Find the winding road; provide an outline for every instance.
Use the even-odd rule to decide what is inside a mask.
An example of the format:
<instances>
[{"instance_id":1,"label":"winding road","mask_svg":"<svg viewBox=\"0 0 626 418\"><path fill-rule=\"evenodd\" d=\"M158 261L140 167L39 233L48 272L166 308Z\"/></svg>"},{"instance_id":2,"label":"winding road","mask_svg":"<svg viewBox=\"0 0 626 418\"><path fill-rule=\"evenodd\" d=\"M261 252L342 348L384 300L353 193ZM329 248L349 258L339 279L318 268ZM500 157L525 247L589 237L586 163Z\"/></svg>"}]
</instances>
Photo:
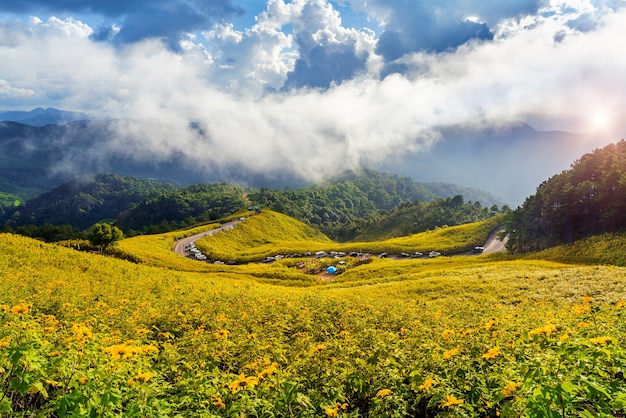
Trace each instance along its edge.
<instances>
[{"instance_id":1,"label":"winding road","mask_svg":"<svg viewBox=\"0 0 626 418\"><path fill-rule=\"evenodd\" d=\"M188 256L190 253L188 249L191 244L204 237L213 235L219 232L232 229L243 220L235 220L223 224L218 228L190 236L177 241L173 250L177 254L183 256ZM499 228L493 230L488 236L484 244L484 248L482 252L478 253L471 251L466 255L472 255L489 254L499 252L506 252L506 242L508 241L508 237L504 237L501 241L497 235L503 230Z\"/></svg>"},{"instance_id":2,"label":"winding road","mask_svg":"<svg viewBox=\"0 0 626 418\"><path fill-rule=\"evenodd\" d=\"M508 240L508 236L505 236L501 241L497 235L503 230L499 228L492 231L487 238L484 245L484 249L482 254L487 254L499 252L506 252L506 244Z\"/></svg>"},{"instance_id":3,"label":"winding road","mask_svg":"<svg viewBox=\"0 0 626 418\"><path fill-rule=\"evenodd\" d=\"M190 236L177 241L173 249L176 254L183 256L187 256L190 252L186 250L190 244L195 243L199 239L208 236L214 235L215 233L223 231L234 228L242 220L237 220L229 222L223 224L218 228Z\"/></svg>"}]
</instances>

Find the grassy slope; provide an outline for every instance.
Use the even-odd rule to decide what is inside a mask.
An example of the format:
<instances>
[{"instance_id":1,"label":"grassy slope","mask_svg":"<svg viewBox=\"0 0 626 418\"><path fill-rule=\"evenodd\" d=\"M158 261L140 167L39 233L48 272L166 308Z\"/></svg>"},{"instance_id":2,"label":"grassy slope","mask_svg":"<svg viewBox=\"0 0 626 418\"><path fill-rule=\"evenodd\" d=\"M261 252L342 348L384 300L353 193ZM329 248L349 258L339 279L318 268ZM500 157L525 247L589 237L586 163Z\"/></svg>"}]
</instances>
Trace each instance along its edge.
<instances>
[{"instance_id":1,"label":"grassy slope","mask_svg":"<svg viewBox=\"0 0 626 418\"><path fill-rule=\"evenodd\" d=\"M623 232L613 234L605 234L594 236L581 240L577 241L570 245L563 245L547 249L537 254L530 255L530 257L536 257L569 263L596 264L609 264L619 266L626 266L626 236Z\"/></svg>"},{"instance_id":2,"label":"grassy slope","mask_svg":"<svg viewBox=\"0 0 626 418\"><path fill-rule=\"evenodd\" d=\"M608 366L589 339L607 335L617 342L625 339L626 329L615 303L626 295L626 272L618 267L572 266L541 260L498 260L494 257L462 257L396 262L381 260L355 268L330 285L290 289L259 283L257 277L238 267L218 272L189 272L134 264L113 258L81 253L6 233L0 236L0 274L3 278L0 302L0 366L9 371L12 347L28 350L23 377L42 384L49 398L34 398L12 392L13 405L40 402L39 409L50 414L59 398L104 413L139 408L144 415L211 413L220 416L237 416L242 410L251 415L265 409L279 415L322 416L338 404L346 404L344 414L382 416L412 414L427 407L429 414L477 415L500 411L505 415L551 408L562 411L552 400L542 398L541 387L556 387L566 378L583 398L593 399L578 376L596 368L594 385L612 393L624 386L610 378L613 368L626 366L626 355L617 344L599 347L612 359ZM274 363L276 371L241 393L228 388L242 374L256 377ZM116 360L108 353L120 344L140 351L127 360ZM554 333L546 336L528 334L546 324L555 324ZM465 401L452 409L443 406L450 395ZM593 297L593 311L585 311L582 297ZM502 390L511 383L517 395L503 398ZM493 361L483 356L495 346L501 350ZM136 380L145 373L153 373L149 382L140 384ZM104 405L99 401L113 390L118 394ZM13 314L12 309L29 305L27 314ZM430 378L437 382L427 390L418 388ZM377 394L387 388L393 395L385 399ZM584 408L568 404L566 413ZM444 358L450 350L460 350L449 359ZM570 366L563 365L563 355L570 359ZM217 395L227 408L215 403Z\"/></svg>"},{"instance_id":3,"label":"grassy slope","mask_svg":"<svg viewBox=\"0 0 626 418\"><path fill-rule=\"evenodd\" d=\"M328 238L302 223L279 213L266 210L257 215L248 219L232 230L201 239L197 243L198 248L210 258L227 261L248 262L279 254L289 254L320 251L354 251L376 253L386 252L390 253L413 252L417 251L426 252L434 250L442 252L460 252L482 244L491 230L497 226L499 218L495 217L482 222L446 228L378 242L333 243Z\"/></svg>"},{"instance_id":4,"label":"grassy slope","mask_svg":"<svg viewBox=\"0 0 626 418\"><path fill-rule=\"evenodd\" d=\"M340 404L337 415L410 416L419 414L463 416L489 415L516 416L575 415L598 407L613 415L626 401L626 383L613 377L626 367L624 309L621 302L626 296L626 270L620 267L572 265L537 259L518 259L508 256L447 257L430 260L378 260L352 268L329 283L319 282L280 262L272 265L216 266L175 256L171 251L175 234L129 238L119 243L120 251L132 251L144 265L75 251L8 234L0 234L0 368L15 373L11 362L16 352L28 353L9 397L14 406L41 410L44 416L58 414L55 404L92 408L98 416L136 408L144 415L261 415L264 410L276 415L325 416ZM317 243L328 246L330 241L280 215L269 212L242 222L236 229L215 235L229 239L235 252L243 250L231 242L258 243L258 248ZM228 387L243 376L260 376L273 363L276 370L240 392ZM441 233L446 240L469 243L449 227L420 237L430 243ZM126 360L111 358L110 349L122 344L142 352ZM582 248L603 253L601 239ZM462 404L444 407L450 396L463 400ZM149 382L137 383L140 375L152 372ZM253 226L267 229L241 235ZM278 236L276 243L264 237L269 232ZM28 313L16 313L20 306L28 306ZM433 387L422 388L429 378L434 381ZM21 396L18 382L26 382ZM382 389L389 389L390 395L379 395ZM497 347L495 358L486 356ZM508 386L513 395L502 395ZM44 390L47 396L34 396Z\"/></svg>"}]
</instances>

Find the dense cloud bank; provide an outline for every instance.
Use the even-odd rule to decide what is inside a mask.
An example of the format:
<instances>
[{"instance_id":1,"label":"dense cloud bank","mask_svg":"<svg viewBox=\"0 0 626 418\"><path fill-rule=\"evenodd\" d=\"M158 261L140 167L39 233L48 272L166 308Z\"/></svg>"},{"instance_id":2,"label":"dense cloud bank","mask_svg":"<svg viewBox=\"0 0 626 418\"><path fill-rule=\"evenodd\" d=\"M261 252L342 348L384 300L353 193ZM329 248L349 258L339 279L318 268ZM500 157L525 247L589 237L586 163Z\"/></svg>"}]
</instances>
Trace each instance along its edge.
<instances>
[{"instance_id":1,"label":"dense cloud bank","mask_svg":"<svg viewBox=\"0 0 626 418\"><path fill-rule=\"evenodd\" d=\"M10 13L0 20L0 99L16 108L51 106L119 119L111 147L138 159L157 160L176 156L207 170L236 164L252 170L290 172L301 178L320 179L347 168L380 164L397 153L426 152L442 137L441 126L456 125L475 130L503 121L534 120L545 122L544 127L585 131L594 128L586 123L598 111L610 122L624 111L626 59L619 44L626 36L626 13L620 1L555 0L481 1L346 0L340 3L370 20L369 27L346 27L338 10L327 0L270 0L251 26L238 31L230 20L247 12L245 7L232 0L207 2L170 0L125 2L24 0L0 5L0 12ZM101 17L101 25L89 25L79 18L81 12ZM17 18L18 13L32 14L29 19ZM614 130L606 133L613 141L618 133ZM156 122L137 124L127 119Z\"/></svg>"}]
</instances>

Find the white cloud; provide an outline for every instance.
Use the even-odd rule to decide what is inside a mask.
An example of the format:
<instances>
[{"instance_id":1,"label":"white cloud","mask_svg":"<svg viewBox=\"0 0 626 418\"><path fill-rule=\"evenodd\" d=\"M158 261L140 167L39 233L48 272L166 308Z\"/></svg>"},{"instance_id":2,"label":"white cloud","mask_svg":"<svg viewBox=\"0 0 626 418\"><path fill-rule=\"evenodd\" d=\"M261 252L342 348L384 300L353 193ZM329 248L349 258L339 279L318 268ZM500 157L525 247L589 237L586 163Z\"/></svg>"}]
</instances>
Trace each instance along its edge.
<instances>
[{"instance_id":1,"label":"white cloud","mask_svg":"<svg viewBox=\"0 0 626 418\"><path fill-rule=\"evenodd\" d=\"M11 98L31 97L36 95L35 91L28 89L21 88L12 86L10 83L5 80L0 79L0 98L6 99Z\"/></svg>"},{"instance_id":2,"label":"white cloud","mask_svg":"<svg viewBox=\"0 0 626 418\"><path fill-rule=\"evenodd\" d=\"M526 114L582 114L597 100L610 109L625 107L626 87L622 76L626 71L626 59L619 44L626 34L626 12L607 14L595 30L584 32L573 29L556 17L536 19L528 26L520 18L509 21L493 42L469 44L450 54L414 54L404 58L408 76L393 75L379 81L374 74L363 74L326 90L306 89L264 94L262 86L279 88L294 64L294 37L281 31L292 24L295 34L309 34L312 40L329 43L353 40L365 50L373 49L373 34L343 28L332 11L323 7L305 11L303 0L288 3L278 0L269 3L267 13L258 17L257 25L241 33L223 25L206 34L212 43L206 49L191 37L184 42L182 53L173 52L156 39L116 48L108 44L91 41L81 22L54 20L49 28L36 21L26 27L0 22L0 43L0 81L0 92L12 88L35 92L46 99L45 105L117 117L143 119L143 124L120 122L110 144L112 150L152 162L174 155L182 156L191 165L209 170L234 164L265 172L288 170L297 176L320 179L350 167L382 161L394 153L428 148L438 137L438 125L517 119ZM188 127L190 120L199 122L207 134L207 139ZM569 34L557 43L553 36L564 29ZM320 19L307 20L314 14L321 14ZM231 62L231 70L218 68Z\"/></svg>"}]
</instances>

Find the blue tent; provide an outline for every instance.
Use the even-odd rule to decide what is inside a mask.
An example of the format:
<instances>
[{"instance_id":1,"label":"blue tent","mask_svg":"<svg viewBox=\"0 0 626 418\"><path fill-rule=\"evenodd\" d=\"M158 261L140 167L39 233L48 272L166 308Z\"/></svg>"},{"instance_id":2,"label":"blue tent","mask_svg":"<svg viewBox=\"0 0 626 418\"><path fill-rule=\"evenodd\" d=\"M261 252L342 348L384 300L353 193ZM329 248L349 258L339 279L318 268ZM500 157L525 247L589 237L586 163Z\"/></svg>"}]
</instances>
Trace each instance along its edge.
<instances>
[{"instance_id":1,"label":"blue tent","mask_svg":"<svg viewBox=\"0 0 626 418\"><path fill-rule=\"evenodd\" d=\"M331 274L336 274L337 270L338 270L337 268L333 266L328 266L330 267L327 267L326 271Z\"/></svg>"}]
</instances>

